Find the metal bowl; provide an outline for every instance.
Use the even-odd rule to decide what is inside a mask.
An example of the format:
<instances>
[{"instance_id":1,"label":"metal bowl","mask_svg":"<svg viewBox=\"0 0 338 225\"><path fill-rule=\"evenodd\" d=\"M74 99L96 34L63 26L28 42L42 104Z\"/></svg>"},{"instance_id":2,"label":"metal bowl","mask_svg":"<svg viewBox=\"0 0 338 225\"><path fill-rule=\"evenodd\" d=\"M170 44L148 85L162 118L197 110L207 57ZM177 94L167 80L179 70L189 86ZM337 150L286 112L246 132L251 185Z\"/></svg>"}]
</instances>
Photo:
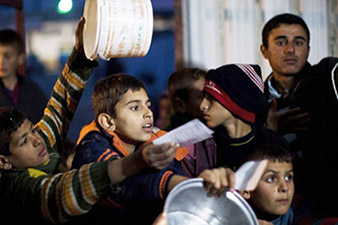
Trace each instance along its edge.
<instances>
[{"instance_id":1,"label":"metal bowl","mask_svg":"<svg viewBox=\"0 0 338 225\"><path fill-rule=\"evenodd\" d=\"M170 225L235 225L258 225L257 219L253 211L246 201L236 192L232 192L228 191L218 198L212 197L208 197L203 186L203 178L193 178L185 181L176 186L169 194L165 202L164 211L167 215L167 224Z\"/></svg>"}]
</instances>

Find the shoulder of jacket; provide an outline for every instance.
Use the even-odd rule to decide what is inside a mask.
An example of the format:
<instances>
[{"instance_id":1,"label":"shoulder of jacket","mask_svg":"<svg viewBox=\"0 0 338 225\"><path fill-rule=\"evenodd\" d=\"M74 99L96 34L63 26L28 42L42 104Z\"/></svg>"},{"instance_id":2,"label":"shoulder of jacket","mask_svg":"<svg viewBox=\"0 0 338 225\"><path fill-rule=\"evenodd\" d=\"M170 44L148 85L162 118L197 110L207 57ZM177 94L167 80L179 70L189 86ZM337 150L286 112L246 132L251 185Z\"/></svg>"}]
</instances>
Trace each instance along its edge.
<instances>
[{"instance_id":1,"label":"shoulder of jacket","mask_svg":"<svg viewBox=\"0 0 338 225\"><path fill-rule=\"evenodd\" d=\"M77 145L78 146L91 144L95 145L99 144L103 145L101 144L109 145L110 142L107 137L106 137L101 133L98 131L95 130L88 132L81 140Z\"/></svg>"}]
</instances>

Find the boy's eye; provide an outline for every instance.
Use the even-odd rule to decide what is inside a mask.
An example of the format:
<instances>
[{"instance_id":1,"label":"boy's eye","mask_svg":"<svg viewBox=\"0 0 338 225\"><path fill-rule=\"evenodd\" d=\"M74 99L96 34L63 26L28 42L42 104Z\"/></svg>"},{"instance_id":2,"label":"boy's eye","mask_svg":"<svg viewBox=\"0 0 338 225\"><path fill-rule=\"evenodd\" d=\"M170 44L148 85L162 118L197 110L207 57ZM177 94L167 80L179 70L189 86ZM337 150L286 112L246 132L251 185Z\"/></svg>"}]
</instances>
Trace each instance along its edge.
<instances>
[{"instance_id":1,"label":"boy's eye","mask_svg":"<svg viewBox=\"0 0 338 225\"><path fill-rule=\"evenodd\" d=\"M20 147L26 144L27 142L27 138L25 138L24 141L21 142Z\"/></svg>"},{"instance_id":2,"label":"boy's eye","mask_svg":"<svg viewBox=\"0 0 338 225\"><path fill-rule=\"evenodd\" d=\"M132 106L131 109L133 111L137 111L138 110L138 106Z\"/></svg>"},{"instance_id":3,"label":"boy's eye","mask_svg":"<svg viewBox=\"0 0 338 225\"><path fill-rule=\"evenodd\" d=\"M285 180L288 181L292 181L293 179L293 174L289 174L285 176Z\"/></svg>"},{"instance_id":4,"label":"boy's eye","mask_svg":"<svg viewBox=\"0 0 338 225\"><path fill-rule=\"evenodd\" d=\"M211 98L213 98L210 94L206 93L204 96L204 98L205 98L209 101L211 102L213 99Z\"/></svg>"},{"instance_id":5,"label":"boy's eye","mask_svg":"<svg viewBox=\"0 0 338 225\"><path fill-rule=\"evenodd\" d=\"M303 46L304 45L304 41L295 41L295 45L298 46Z\"/></svg>"},{"instance_id":6,"label":"boy's eye","mask_svg":"<svg viewBox=\"0 0 338 225\"><path fill-rule=\"evenodd\" d=\"M275 43L279 46L284 46L288 43L287 42L286 40L280 40Z\"/></svg>"},{"instance_id":7,"label":"boy's eye","mask_svg":"<svg viewBox=\"0 0 338 225\"><path fill-rule=\"evenodd\" d=\"M272 183L276 181L276 178L273 176L269 176L265 181L268 183Z\"/></svg>"}]
</instances>

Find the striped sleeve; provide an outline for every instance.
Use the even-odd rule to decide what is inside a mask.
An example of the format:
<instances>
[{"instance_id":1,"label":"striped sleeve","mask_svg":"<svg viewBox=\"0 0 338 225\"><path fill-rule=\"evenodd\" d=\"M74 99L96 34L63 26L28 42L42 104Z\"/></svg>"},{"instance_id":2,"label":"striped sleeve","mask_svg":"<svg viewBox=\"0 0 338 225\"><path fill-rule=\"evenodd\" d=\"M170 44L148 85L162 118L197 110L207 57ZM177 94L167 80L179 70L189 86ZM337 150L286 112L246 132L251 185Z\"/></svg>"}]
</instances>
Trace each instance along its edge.
<instances>
[{"instance_id":1,"label":"striped sleeve","mask_svg":"<svg viewBox=\"0 0 338 225\"><path fill-rule=\"evenodd\" d=\"M64 140L67 134L69 126L77 107L87 80L88 80L94 69L97 65L97 62L93 62L86 59L81 52L78 52L74 50L67 62L63 70L61 75L56 82L52 91L51 97L44 111L44 115L37 125L36 125L47 138L51 146L53 146L56 150L60 151Z\"/></svg>"},{"instance_id":2,"label":"striped sleeve","mask_svg":"<svg viewBox=\"0 0 338 225\"><path fill-rule=\"evenodd\" d=\"M41 210L45 219L54 223L64 223L71 217L82 215L88 212L92 207L92 206L109 193L110 189L110 182L107 171L108 161L105 162L88 164L84 165L78 170L72 170L63 174L57 174L52 177L46 178L41 182Z\"/></svg>"},{"instance_id":3,"label":"striped sleeve","mask_svg":"<svg viewBox=\"0 0 338 225\"><path fill-rule=\"evenodd\" d=\"M167 189L168 183L169 185L169 181L172 175L173 177L174 173L171 171L166 171L161 178L159 186L159 194L161 199L165 199L166 196L168 192Z\"/></svg>"}]
</instances>

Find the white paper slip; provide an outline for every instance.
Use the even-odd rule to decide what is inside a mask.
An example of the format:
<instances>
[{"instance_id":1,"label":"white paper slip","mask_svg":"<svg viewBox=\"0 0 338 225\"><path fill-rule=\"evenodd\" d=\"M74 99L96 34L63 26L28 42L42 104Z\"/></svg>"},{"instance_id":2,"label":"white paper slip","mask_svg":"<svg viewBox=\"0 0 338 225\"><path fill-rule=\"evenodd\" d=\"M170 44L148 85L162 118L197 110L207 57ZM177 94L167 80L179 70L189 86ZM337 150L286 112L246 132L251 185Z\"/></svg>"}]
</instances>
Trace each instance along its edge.
<instances>
[{"instance_id":1,"label":"white paper slip","mask_svg":"<svg viewBox=\"0 0 338 225\"><path fill-rule=\"evenodd\" d=\"M185 146L200 142L204 140L212 137L212 135L213 131L210 129L200 121L197 119L195 119L181 126L176 128L157 139L152 142L156 145L159 145L168 142L172 142L180 144L180 146Z\"/></svg>"},{"instance_id":2,"label":"white paper slip","mask_svg":"<svg viewBox=\"0 0 338 225\"><path fill-rule=\"evenodd\" d=\"M249 161L245 163L236 171L235 176L235 189L238 190L242 190L251 191L255 189L260 179L263 174L268 162L267 160L263 160L259 161Z\"/></svg>"}]
</instances>

